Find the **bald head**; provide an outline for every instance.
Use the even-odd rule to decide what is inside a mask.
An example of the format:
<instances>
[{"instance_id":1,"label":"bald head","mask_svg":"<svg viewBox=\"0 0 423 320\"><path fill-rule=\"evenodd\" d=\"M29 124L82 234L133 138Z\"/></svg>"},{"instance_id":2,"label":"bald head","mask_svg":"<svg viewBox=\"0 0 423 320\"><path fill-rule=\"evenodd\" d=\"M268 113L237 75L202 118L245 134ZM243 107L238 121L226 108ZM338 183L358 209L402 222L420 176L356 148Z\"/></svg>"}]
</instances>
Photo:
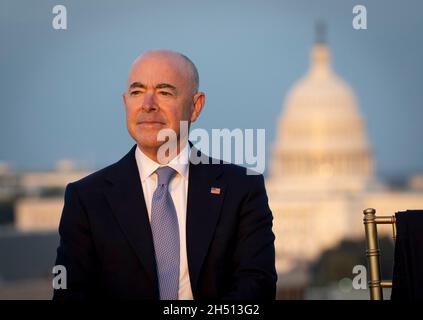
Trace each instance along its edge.
<instances>
[{"instance_id":1,"label":"bald head","mask_svg":"<svg viewBox=\"0 0 423 320\"><path fill-rule=\"evenodd\" d=\"M160 60L177 70L183 75L190 84L192 91L192 95L199 91L199 76L198 71L195 65L188 57L181 53L170 50L164 49L153 49L145 52L136 58L131 67L129 74L128 81L129 81L133 72L143 63L150 60Z\"/></svg>"}]
</instances>

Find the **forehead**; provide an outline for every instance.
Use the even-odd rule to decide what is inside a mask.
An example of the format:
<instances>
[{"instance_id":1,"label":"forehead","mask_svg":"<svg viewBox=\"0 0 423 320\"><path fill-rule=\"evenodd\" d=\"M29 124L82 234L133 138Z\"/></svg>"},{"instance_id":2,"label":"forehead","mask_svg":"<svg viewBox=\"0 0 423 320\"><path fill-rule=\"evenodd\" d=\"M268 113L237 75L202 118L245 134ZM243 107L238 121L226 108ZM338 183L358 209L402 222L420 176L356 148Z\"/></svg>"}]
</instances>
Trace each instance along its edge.
<instances>
[{"instance_id":1,"label":"forehead","mask_svg":"<svg viewBox=\"0 0 423 320\"><path fill-rule=\"evenodd\" d=\"M159 55L149 55L143 56L136 60L130 70L128 78L128 85L134 82L140 82L147 85L152 85L160 83L167 83L179 86L189 85L189 74L186 63L182 58L175 56L163 55Z\"/></svg>"}]
</instances>

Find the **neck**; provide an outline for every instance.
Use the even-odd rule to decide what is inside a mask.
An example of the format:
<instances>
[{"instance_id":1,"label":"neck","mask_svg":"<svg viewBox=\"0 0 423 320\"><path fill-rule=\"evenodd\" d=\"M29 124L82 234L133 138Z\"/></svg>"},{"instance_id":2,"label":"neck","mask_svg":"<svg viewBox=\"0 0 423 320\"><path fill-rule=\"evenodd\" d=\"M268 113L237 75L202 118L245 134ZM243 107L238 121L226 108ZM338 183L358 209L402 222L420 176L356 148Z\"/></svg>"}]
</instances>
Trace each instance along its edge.
<instances>
[{"instance_id":1,"label":"neck","mask_svg":"<svg viewBox=\"0 0 423 320\"><path fill-rule=\"evenodd\" d=\"M148 157L157 163L164 164L162 165L169 163L172 159L176 158L185 147L188 142L186 141L178 140L177 144L176 145L176 153L170 153L169 147L165 147L161 152L165 151L165 157L158 157L159 151L159 150L163 145L156 147L150 147L142 146L139 144L137 144L140 150Z\"/></svg>"}]
</instances>

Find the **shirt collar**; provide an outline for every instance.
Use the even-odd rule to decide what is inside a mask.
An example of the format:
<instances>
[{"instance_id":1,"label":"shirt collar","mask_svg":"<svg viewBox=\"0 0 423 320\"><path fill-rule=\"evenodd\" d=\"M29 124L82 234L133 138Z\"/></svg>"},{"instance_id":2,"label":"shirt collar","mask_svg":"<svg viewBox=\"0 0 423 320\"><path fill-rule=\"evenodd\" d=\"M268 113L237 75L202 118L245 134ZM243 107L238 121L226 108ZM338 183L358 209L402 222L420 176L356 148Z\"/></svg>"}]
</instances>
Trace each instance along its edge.
<instances>
[{"instance_id":1,"label":"shirt collar","mask_svg":"<svg viewBox=\"0 0 423 320\"><path fill-rule=\"evenodd\" d=\"M158 169L161 165L153 160L143 153L137 145L135 152L135 156L142 183ZM177 156L170 161L167 165L177 171L180 175L186 179L188 178L189 164L189 159L190 147L188 141L185 146Z\"/></svg>"}]
</instances>

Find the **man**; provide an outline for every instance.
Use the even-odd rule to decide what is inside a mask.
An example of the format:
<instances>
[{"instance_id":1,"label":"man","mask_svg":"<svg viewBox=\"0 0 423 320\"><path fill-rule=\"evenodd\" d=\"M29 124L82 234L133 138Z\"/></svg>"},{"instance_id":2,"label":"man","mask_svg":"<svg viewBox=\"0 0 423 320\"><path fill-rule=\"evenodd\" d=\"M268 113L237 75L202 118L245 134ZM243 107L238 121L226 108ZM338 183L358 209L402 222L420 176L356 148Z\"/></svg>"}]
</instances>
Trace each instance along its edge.
<instances>
[{"instance_id":1,"label":"man","mask_svg":"<svg viewBox=\"0 0 423 320\"><path fill-rule=\"evenodd\" d=\"M127 90L123 96L128 131L136 143L126 156L116 163L67 186L65 194L65 202L59 228L61 240L57 253L56 265L66 266L67 289L55 289L53 299L83 299L106 298L155 300L160 299L240 299L257 300L274 299L276 287L274 236L272 232L272 214L269 208L262 175L247 175L245 168L231 164L215 163L188 143L187 136L181 129L181 122L193 123L200 114L205 102L205 94L198 91L198 73L194 64L185 55L167 50L152 50L139 57L133 64L129 74ZM165 142L158 137L164 129L174 131L177 143L173 159L170 152L160 153ZM194 155L206 160L196 164L190 160Z\"/></svg>"}]
</instances>

